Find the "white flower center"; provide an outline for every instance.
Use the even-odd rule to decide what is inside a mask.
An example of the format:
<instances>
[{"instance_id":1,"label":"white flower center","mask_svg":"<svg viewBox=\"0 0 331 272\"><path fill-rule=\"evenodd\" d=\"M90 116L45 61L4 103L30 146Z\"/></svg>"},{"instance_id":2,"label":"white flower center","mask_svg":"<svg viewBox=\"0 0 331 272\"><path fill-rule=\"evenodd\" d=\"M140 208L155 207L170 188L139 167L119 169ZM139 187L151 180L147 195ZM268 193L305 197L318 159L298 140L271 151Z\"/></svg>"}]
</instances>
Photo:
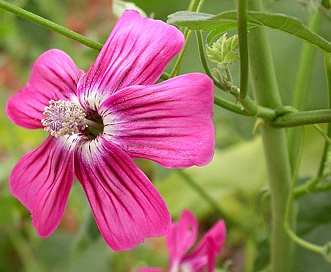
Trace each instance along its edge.
<instances>
[{"instance_id":1,"label":"white flower center","mask_svg":"<svg viewBox=\"0 0 331 272\"><path fill-rule=\"evenodd\" d=\"M57 101L51 100L49 102L50 105L45 107L43 114L45 115L45 118L40 121L44 126L44 130L52 136L57 137L61 136L68 135L76 134L83 130L88 126L85 119L86 115L81 107L73 102L69 102L61 100Z\"/></svg>"}]
</instances>

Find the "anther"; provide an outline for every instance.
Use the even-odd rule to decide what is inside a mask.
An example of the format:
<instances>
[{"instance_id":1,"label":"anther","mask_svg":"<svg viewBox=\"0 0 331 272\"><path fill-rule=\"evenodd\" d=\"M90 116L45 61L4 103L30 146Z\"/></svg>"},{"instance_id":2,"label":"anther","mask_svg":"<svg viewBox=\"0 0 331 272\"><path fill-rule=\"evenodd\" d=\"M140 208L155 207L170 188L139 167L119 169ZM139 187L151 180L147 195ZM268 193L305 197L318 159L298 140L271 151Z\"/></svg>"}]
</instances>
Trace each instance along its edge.
<instances>
[{"instance_id":1,"label":"anther","mask_svg":"<svg viewBox=\"0 0 331 272\"><path fill-rule=\"evenodd\" d=\"M61 100L55 101L50 99L49 103L50 105L45 107L44 114L45 118L40 121L44 126L44 130L52 136L57 137L61 136L68 135L76 134L83 130L87 127L85 120L86 115L81 107L73 102L69 102Z\"/></svg>"}]
</instances>

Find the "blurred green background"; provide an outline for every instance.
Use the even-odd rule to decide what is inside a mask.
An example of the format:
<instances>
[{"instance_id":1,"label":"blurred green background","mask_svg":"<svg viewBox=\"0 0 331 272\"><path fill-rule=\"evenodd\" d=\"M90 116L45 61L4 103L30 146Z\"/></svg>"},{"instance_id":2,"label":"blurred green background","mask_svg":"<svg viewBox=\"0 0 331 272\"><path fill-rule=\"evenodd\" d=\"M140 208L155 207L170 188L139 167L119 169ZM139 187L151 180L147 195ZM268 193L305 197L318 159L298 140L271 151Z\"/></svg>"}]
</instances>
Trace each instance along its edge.
<instances>
[{"instance_id":1,"label":"blurred green background","mask_svg":"<svg viewBox=\"0 0 331 272\"><path fill-rule=\"evenodd\" d=\"M0 208L0 272L11 271L97 271L132 271L143 266L157 266L166 269L168 260L163 238L150 239L132 251L115 253L106 246L96 227L83 191L78 183L74 185L65 215L59 227L52 236L46 239L39 238L32 227L30 214L9 192L8 177L13 166L23 155L37 147L47 136L43 131L27 131L16 126L7 119L5 109L7 99L26 84L35 59L47 49L58 48L68 53L79 67L86 71L93 62L98 52L15 16L0 9ZM236 115L223 109L215 108L214 121L216 129L217 146L214 159L210 165L202 168L193 167L185 170L226 213L241 225L228 225L227 241L216 263L219 271L231 260L230 271L259 271L268 264L268 248L261 210L261 193L266 187L266 172L261 141L258 134L253 134L254 120ZM105 0L85 1L71 0L14 0L9 2L33 12L80 33L93 40L104 43L117 19L112 11L112 2ZM199 218L201 234L209 229L219 218L213 208L174 170L167 170L151 162L140 160L136 162L153 181L166 201L175 221L184 209L190 209ZM274 31L268 30L279 86L284 104L291 104L300 58L302 42L290 36ZM299 201L298 224L298 233L306 239L321 244L331 240L331 193L326 193L304 197ZM323 138L310 126L306 126L303 161L300 171L300 178L303 182L316 174L323 146ZM305 109L317 109L326 107L327 96L322 54L317 52L315 61L311 63L314 67ZM166 21L168 15L180 10L187 10L188 0L138 0L134 2L150 16ZM295 262L295 272L331 271L331 267L319 256L298 247ZM283 0L282 1L264 1L268 11L285 13L299 18L306 23L310 12L299 3L305 1ZM193 34L181 67L181 73L203 71L198 57L195 39ZM215 14L235 8L232 0L206 0L203 12ZM320 35L331 41L331 20L323 17ZM238 65L233 65L232 70L235 81L238 82ZM218 95L229 96L216 89ZM171 71L172 62L166 70Z\"/></svg>"}]
</instances>

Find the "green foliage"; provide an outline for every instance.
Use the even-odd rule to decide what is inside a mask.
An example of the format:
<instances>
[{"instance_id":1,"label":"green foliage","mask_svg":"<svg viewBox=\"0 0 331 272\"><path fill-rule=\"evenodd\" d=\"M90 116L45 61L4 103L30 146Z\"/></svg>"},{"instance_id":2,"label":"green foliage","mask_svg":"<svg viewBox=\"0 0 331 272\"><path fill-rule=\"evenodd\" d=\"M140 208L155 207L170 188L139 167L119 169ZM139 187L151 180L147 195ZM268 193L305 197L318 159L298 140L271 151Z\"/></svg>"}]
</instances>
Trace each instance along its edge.
<instances>
[{"instance_id":1,"label":"green foliage","mask_svg":"<svg viewBox=\"0 0 331 272\"><path fill-rule=\"evenodd\" d=\"M218 68L220 69L227 68L230 64L235 62L239 60L239 56L237 51L238 49L238 37L239 36L235 35L229 38L226 37L226 34L223 34L217 41L213 43L211 47L207 45L206 46L206 54L210 61L217 63Z\"/></svg>"},{"instance_id":2,"label":"green foliage","mask_svg":"<svg viewBox=\"0 0 331 272\"><path fill-rule=\"evenodd\" d=\"M326 53L331 53L331 43L310 30L298 19L284 14L257 12L249 11L247 21L249 27L264 26L290 34L307 42L315 46ZM177 12L169 16L168 23L180 26L185 26L192 30L199 30L212 31L211 37L207 40L209 42L216 36L233 29L237 28L237 11L228 11L217 15L180 11L182 12Z\"/></svg>"}]
</instances>

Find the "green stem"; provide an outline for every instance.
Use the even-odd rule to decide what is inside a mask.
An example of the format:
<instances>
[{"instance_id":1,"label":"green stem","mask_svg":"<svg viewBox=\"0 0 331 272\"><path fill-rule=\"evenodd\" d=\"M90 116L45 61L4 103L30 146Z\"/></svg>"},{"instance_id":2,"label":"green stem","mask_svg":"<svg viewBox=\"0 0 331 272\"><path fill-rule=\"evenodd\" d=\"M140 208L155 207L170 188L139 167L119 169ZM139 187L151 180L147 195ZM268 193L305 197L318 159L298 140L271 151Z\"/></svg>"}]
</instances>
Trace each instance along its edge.
<instances>
[{"instance_id":1,"label":"green stem","mask_svg":"<svg viewBox=\"0 0 331 272\"><path fill-rule=\"evenodd\" d=\"M326 134L321 127L316 124L313 125L313 126L320 134L325 140L328 144L331 144L330 133L329 128ZM326 153L328 152L324 152L322 153ZM329 149L327 148L326 148L327 150ZM321 172L320 170L319 172Z\"/></svg>"},{"instance_id":2,"label":"green stem","mask_svg":"<svg viewBox=\"0 0 331 272\"><path fill-rule=\"evenodd\" d=\"M318 184L322 181L320 179L314 178L306 183L306 184L300 186L295 189L295 198L299 198L305 195L310 194L315 194L325 192L330 190L331 188L331 182L324 183L322 184Z\"/></svg>"},{"instance_id":3,"label":"green stem","mask_svg":"<svg viewBox=\"0 0 331 272\"><path fill-rule=\"evenodd\" d=\"M321 110L306 111L300 112L291 112L280 116L275 119L271 122L269 124L274 127L277 128L293 127L311 124L324 123L330 123L331 121L331 109L325 109Z\"/></svg>"},{"instance_id":4,"label":"green stem","mask_svg":"<svg viewBox=\"0 0 331 272\"><path fill-rule=\"evenodd\" d=\"M323 177L326 163L328 155L330 145L331 127L331 123L329 123L328 126L327 130L327 134L325 136L326 140L325 141L323 153L322 158L320 163L320 167L318 173L318 177L321 179ZM327 54L324 57L324 63L328 92L328 104L329 110L331 107L331 55ZM324 135L324 133L321 134Z\"/></svg>"},{"instance_id":5,"label":"green stem","mask_svg":"<svg viewBox=\"0 0 331 272\"><path fill-rule=\"evenodd\" d=\"M246 96L244 99L240 99L240 102L244 108L251 116L260 118L268 122L274 120L276 117L276 111L271 108L262 106L261 105L257 105L250 97Z\"/></svg>"},{"instance_id":6,"label":"green stem","mask_svg":"<svg viewBox=\"0 0 331 272\"><path fill-rule=\"evenodd\" d=\"M316 49L312 46L304 42L301 54L299 68L294 93L293 106L300 111L304 109L304 106L310 85L313 67L315 53ZM294 128L289 130L288 137L288 143L290 156L291 168L299 167L300 163L300 159L297 157L298 151L303 142L303 128ZM317 32L320 26L321 18L318 12L315 12L310 15L307 27L314 32Z\"/></svg>"},{"instance_id":7,"label":"green stem","mask_svg":"<svg viewBox=\"0 0 331 272\"><path fill-rule=\"evenodd\" d=\"M249 116L249 114L239 106L216 95L214 95L214 104L226 109L235 113L246 116Z\"/></svg>"},{"instance_id":8,"label":"green stem","mask_svg":"<svg viewBox=\"0 0 331 272\"><path fill-rule=\"evenodd\" d=\"M250 233L245 241L244 248L245 254L244 267L244 271L247 272L254 272L254 264L256 257L256 243L255 238L253 233Z\"/></svg>"},{"instance_id":9,"label":"green stem","mask_svg":"<svg viewBox=\"0 0 331 272\"><path fill-rule=\"evenodd\" d=\"M293 174L293 182L291 188L291 189L287 202L286 217L284 226L287 233L292 240L299 245L307 249L316 253L321 254L323 253L323 247L316 245L305 240L301 238L292 230L291 223L292 218L291 217L291 212L296 195L295 194L295 190L297 182L299 167L295 167L295 171ZM302 151L303 147L301 144L301 147L299 151L298 157L302 157Z\"/></svg>"},{"instance_id":10,"label":"green stem","mask_svg":"<svg viewBox=\"0 0 331 272\"><path fill-rule=\"evenodd\" d=\"M313 179L300 187L296 188L295 193L295 197L300 197L308 193L317 193L327 191L331 189L331 183L320 184L324 176L325 164L327 160L329 149L330 143L331 129L331 125L329 122L326 136L323 131L322 135L326 138L320 165L316 178ZM324 57L324 62L326 78L328 91L328 107L331 108L331 55L327 54Z\"/></svg>"},{"instance_id":11,"label":"green stem","mask_svg":"<svg viewBox=\"0 0 331 272\"><path fill-rule=\"evenodd\" d=\"M171 76L167 73L165 72L161 75L160 79L164 80L168 80L170 77Z\"/></svg>"},{"instance_id":12,"label":"green stem","mask_svg":"<svg viewBox=\"0 0 331 272\"><path fill-rule=\"evenodd\" d=\"M179 55L173 68L171 73L170 74L170 78L174 77L179 74L180 66L185 53L187 48L188 42L192 34L192 31L191 31L186 28L184 32L185 39L185 43L183 48ZM203 3L204 5L205 0L200 0L198 5L196 9L196 12L198 12L202 9ZM194 7L196 4L197 0L192 0L189 6L189 11L193 11Z\"/></svg>"},{"instance_id":13,"label":"green stem","mask_svg":"<svg viewBox=\"0 0 331 272\"><path fill-rule=\"evenodd\" d=\"M292 240L302 247L303 247L309 250L322 255L323 253L323 247L316 245L302 239L295 234L291 229L287 227L287 224L285 227L287 231L287 233L291 238Z\"/></svg>"},{"instance_id":14,"label":"green stem","mask_svg":"<svg viewBox=\"0 0 331 272\"><path fill-rule=\"evenodd\" d=\"M247 28L247 0L239 0L238 5L238 35L239 43L240 65L240 87L239 100L245 100L248 96L248 78L249 74L248 53Z\"/></svg>"},{"instance_id":15,"label":"green stem","mask_svg":"<svg viewBox=\"0 0 331 272\"><path fill-rule=\"evenodd\" d=\"M302 53L301 54L298 74L297 77L296 84L294 92L293 107L303 111L309 88L311 84L311 77L314 65L314 57L316 52L316 48L307 43L303 43ZM309 20L307 26L310 30L314 32L318 32L321 22L321 17L319 13L315 12L310 15Z\"/></svg>"},{"instance_id":16,"label":"green stem","mask_svg":"<svg viewBox=\"0 0 331 272\"><path fill-rule=\"evenodd\" d=\"M311 180L311 181L300 187L296 191L296 196L300 196L306 194L310 192L322 192L330 189L330 183L318 185L322 180L324 176L324 172L326 163L328 156L330 144L331 128L331 124L329 122L326 135L321 128L315 125L315 127L321 134L325 139L325 143L320 164L316 178ZM328 94L328 107L331 108L331 56L327 54L324 57L324 62L326 78L327 82Z\"/></svg>"},{"instance_id":17,"label":"green stem","mask_svg":"<svg viewBox=\"0 0 331 272\"><path fill-rule=\"evenodd\" d=\"M191 0L190 2L187 10L190 11L194 11L195 7L197 4L198 0Z\"/></svg>"},{"instance_id":18,"label":"green stem","mask_svg":"<svg viewBox=\"0 0 331 272\"><path fill-rule=\"evenodd\" d=\"M68 29L53 22L35 14L31 12L25 10L21 8L7 2L0 0L0 8L8 11L18 16L37 24L41 26L56 32L67 37L79 42L93 49L100 50L102 50L101 49L103 45L97 42L91 40L82 35Z\"/></svg>"},{"instance_id":19,"label":"green stem","mask_svg":"<svg viewBox=\"0 0 331 272\"><path fill-rule=\"evenodd\" d=\"M89 39L82 35L64 27L53 22L40 16L9 3L4 1L0 0L0 8L10 12L22 18L37 24L48 29L58 33L78 42L87 46L93 49L100 51L104 45ZM169 77L168 73L163 73L161 77L163 79L168 79Z\"/></svg>"},{"instance_id":20,"label":"green stem","mask_svg":"<svg viewBox=\"0 0 331 272\"><path fill-rule=\"evenodd\" d=\"M183 58L187 48L188 42L189 41L192 34L192 31L185 29L184 31L185 43L183 48L179 55L173 68L171 72L169 77L172 78L178 75L180 71L180 66L182 62Z\"/></svg>"},{"instance_id":21,"label":"green stem","mask_svg":"<svg viewBox=\"0 0 331 272\"><path fill-rule=\"evenodd\" d=\"M260 126L263 142L269 180L269 185L271 197L272 216L271 239L271 265L270 267L272 272L287 272L291 271L294 251L294 246L292 241L285 231L284 226L287 200L290 192L291 176L291 171L286 138L286 134L284 129L278 129L268 126ZM272 57L264 28L256 28L249 31L249 49L250 71L253 91L259 105L276 109L282 106L275 75L275 73L272 61ZM262 0L249 0L248 5L249 9L258 11L262 10Z\"/></svg>"}]
</instances>

